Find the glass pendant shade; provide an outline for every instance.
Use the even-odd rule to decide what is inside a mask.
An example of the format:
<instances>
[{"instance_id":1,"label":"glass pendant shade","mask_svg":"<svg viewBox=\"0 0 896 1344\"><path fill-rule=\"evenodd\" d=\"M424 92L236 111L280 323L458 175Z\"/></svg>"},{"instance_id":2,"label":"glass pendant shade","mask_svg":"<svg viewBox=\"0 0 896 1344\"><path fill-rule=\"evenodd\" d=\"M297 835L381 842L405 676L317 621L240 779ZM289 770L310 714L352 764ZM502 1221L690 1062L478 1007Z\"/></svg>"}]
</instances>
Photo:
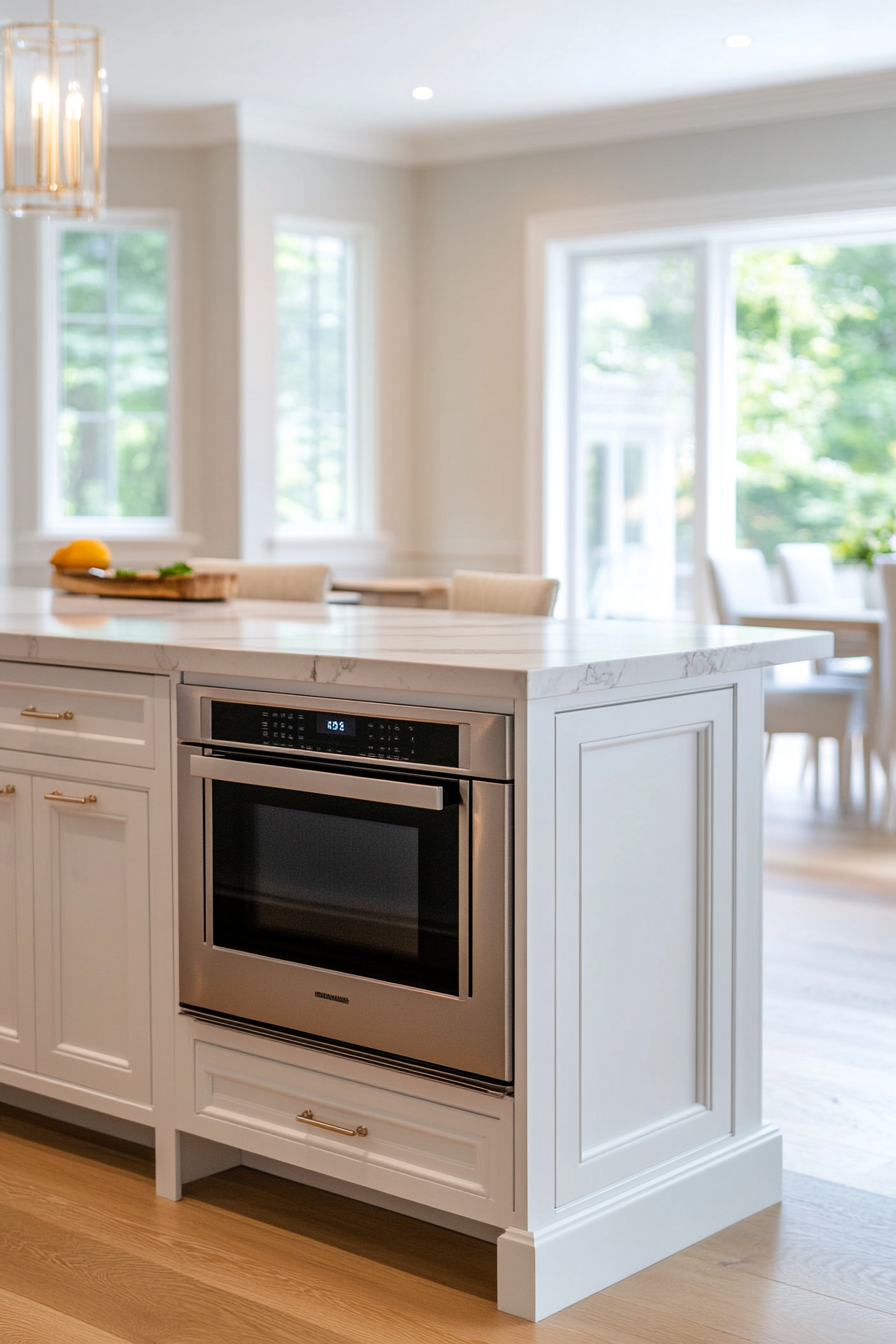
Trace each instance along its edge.
<instances>
[{"instance_id":1,"label":"glass pendant shade","mask_svg":"<svg viewBox=\"0 0 896 1344\"><path fill-rule=\"evenodd\" d=\"M13 24L1 29L4 69L3 132L4 211L19 216L32 214L53 218L96 218L104 207L105 175L106 74L102 64L102 40L99 30L85 25L51 22Z\"/></svg>"}]
</instances>

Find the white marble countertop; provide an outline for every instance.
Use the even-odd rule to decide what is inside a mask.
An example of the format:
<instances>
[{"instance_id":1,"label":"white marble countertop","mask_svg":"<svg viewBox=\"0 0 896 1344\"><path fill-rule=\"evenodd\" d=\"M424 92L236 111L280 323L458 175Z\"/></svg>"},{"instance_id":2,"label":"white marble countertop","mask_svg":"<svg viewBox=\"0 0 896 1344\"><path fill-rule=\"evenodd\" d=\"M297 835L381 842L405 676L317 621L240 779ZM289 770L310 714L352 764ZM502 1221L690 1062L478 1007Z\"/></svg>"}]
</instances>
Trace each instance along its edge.
<instances>
[{"instance_id":1,"label":"white marble countertop","mask_svg":"<svg viewBox=\"0 0 896 1344\"><path fill-rule=\"evenodd\" d=\"M346 687L525 698L570 694L586 689L634 686L830 656L833 637L824 633L657 622L561 620L439 610L235 600L225 603L176 603L74 596L47 589L0 588L0 657L13 660L156 671L214 674Z\"/></svg>"}]
</instances>

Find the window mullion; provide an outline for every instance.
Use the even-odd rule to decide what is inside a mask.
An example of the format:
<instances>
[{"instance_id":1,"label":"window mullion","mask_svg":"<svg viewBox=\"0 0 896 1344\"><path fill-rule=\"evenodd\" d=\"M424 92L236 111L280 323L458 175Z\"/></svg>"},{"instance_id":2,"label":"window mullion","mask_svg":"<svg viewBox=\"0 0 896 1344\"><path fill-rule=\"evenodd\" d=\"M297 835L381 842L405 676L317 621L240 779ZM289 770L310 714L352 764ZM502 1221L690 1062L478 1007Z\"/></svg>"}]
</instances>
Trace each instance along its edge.
<instances>
[{"instance_id":1,"label":"window mullion","mask_svg":"<svg viewBox=\"0 0 896 1344\"><path fill-rule=\"evenodd\" d=\"M115 415L114 411L117 404L117 393L115 371L115 347L116 337L115 316L117 308L117 255L118 249L117 236L110 232L110 248L109 269L107 273L106 350L107 374L107 418L106 422L107 486L109 502L114 502L115 516L119 516L120 505L118 486L118 471Z\"/></svg>"}]
</instances>

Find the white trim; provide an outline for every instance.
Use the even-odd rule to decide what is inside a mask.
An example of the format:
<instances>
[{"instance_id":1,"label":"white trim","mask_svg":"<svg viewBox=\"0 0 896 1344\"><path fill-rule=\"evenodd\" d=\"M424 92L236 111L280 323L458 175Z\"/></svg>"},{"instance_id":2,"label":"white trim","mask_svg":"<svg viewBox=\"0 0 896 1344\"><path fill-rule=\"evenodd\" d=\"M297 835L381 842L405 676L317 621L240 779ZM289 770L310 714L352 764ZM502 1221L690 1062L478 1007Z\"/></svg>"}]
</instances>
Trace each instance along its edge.
<instances>
[{"instance_id":1,"label":"white trim","mask_svg":"<svg viewBox=\"0 0 896 1344\"><path fill-rule=\"evenodd\" d=\"M681 246L698 247L702 261L706 325L697 324L696 337L711 362L723 361L731 338L730 305L719 287L731 248L742 243L803 241L810 236L854 242L858 233L870 240L896 231L896 177L868 181L633 203L538 215L527 220L526 263L525 499L524 516L526 569L566 577L566 558L547 535L546 520L553 520L554 537L563 535L558 509L565 508L566 484L561 472L551 471L550 436L564 433L559 390L549 402L549 388L558 389L563 378L564 314L548 304L547 295L559 292L568 259L580 252L632 251ZM697 449L704 471L695 531L695 611L698 620L711 619L711 602L705 575L705 556L734 540L734 476L731 398L719 397L719 376L698 387ZM709 453L712 442L723 444L723 452Z\"/></svg>"},{"instance_id":2,"label":"white trim","mask_svg":"<svg viewBox=\"0 0 896 1344\"><path fill-rule=\"evenodd\" d=\"M7 228L6 216L0 217L0 575L3 581L7 582L13 516L12 495L13 482L12 463L10 459L11 427L11 404L9 392L10 320L9 302Z\"/></svg>"},{"instance_id":3,"label":"white trim","mask_svg":"<svg viewBox=\"0 0 896 1344\"><path fill-rule=\"evenodd\" d=\"M837 77L751 87L640 103L436 129L424 134L397 133L360 127L348 128L308 123L295 108L257 99L216 106L159 109L112 106L109 143L114 147L198 147L229 143L270 145L358 160L407 166L470 161L674 135L886 109L896 107L896 70L884 69Z\"/></svg>"},{"instance_id":4,"label":"white trim","mask_svg":"<svg viewBox=\"0 0 896 1344\"><path fill-rule=\"evenodd\" d=\"M63 221L41 221L38 288L40 296L38 460L36 464L38 513L36 536L48 539L64 539L94 531L124 541L169 540L181 533L182 494L181 431L181 286L178 212L169 210L111 209L98 224ZM160 228L167 234L168 422L168 515L162 518L75 517L68 519L57 516L54 508L58 497L54 477L57 462L56 441L58 381L58 241L61 233L74 231L95 232Z\"/></svg>"},{"instance_id":5,"label":"white trim","mask_svg":"<svg viewBox=\"0 0 896 1344\"><path fill-rule=\"evenodd\" d=\"M377 395L377 345L378 237L376 229L367 223L278 214L273 223L274 236L284 233L340 238L351 244L348 259L348 422L349 458L346 525L340 527L329 523L304 526L278 525L276 519L276 455L277 413L274 407L274 442L271 455L270 524L267 547L278 552L341 538L345 540L377 533L379 511L378 490L379 469ZM275 336L273 383L276 398L279 355ZM275 306L274 322L279 328L279 316Z\"/></svg>"},{"instance_id":6,"label":"white trim","mask_svg":"<svg viewBox=\"0 0 896 1344\"><path fill-rule=\"evenodd\" d=\"M428 164L478 160L637 140L896 107L896 71L888 69L847 76L748 88L532 118L433 131L414 140L415 163Z\"/></svg>"},{"instance_id":7,"label":"white trim","mask_svg":"<svg viewBox=\"0 0 896 1344\"><path fill-rule=\"evenodd\" d=\"M224 144L248 144L286 148L354 160L409 166L415 162L413 145L409 137L361 129L345 129L308 124L294 109L260 101L243 101L220 106L164 109L112 108L109 143L112 148L199 148Z\"/></svg>"}]
</instances>

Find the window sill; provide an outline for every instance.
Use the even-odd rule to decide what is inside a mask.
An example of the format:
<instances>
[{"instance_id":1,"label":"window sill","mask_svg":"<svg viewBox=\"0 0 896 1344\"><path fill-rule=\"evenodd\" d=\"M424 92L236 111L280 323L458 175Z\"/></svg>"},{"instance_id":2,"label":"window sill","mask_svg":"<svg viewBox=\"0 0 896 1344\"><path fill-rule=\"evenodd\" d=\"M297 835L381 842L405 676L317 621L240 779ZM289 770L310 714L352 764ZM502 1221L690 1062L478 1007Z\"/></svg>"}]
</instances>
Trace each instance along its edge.
<instances>
[{"instance_id":1,"label":"window sill","mask_svg":"<svg viewBox=\"0 0 896 1344\"><path fill-rule=\"evenodd\" d=\"M265 548L272 563L328 563L339 577L348 573L362 575L390 573L393 538L387 533L367 531L347 533L278 533L266 539Z\"/></svg>"},{"instance_id":2,"label":"window sill","mask_svg":"<svg viewBox=\"0 0 896 1344\"><path fill-rule=\"evenodd\" d=\"M105 529L94 529L91 535L99 535L109 546L119 561L167 561L185 559L195 553L202 539L201 534L178 531L145 533L135 532L116 532ZM21 535L14 539L13 546L18 562L26 564L46 562L54 551L79 536L90 535L83 530L73 531L54 529Z\"/></svg>"}]
</instances>

